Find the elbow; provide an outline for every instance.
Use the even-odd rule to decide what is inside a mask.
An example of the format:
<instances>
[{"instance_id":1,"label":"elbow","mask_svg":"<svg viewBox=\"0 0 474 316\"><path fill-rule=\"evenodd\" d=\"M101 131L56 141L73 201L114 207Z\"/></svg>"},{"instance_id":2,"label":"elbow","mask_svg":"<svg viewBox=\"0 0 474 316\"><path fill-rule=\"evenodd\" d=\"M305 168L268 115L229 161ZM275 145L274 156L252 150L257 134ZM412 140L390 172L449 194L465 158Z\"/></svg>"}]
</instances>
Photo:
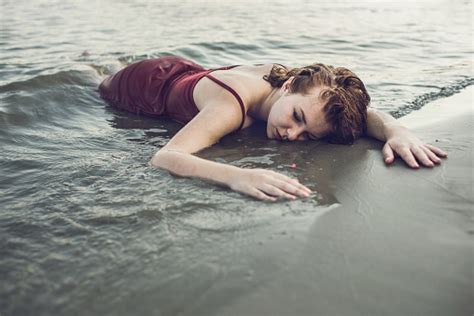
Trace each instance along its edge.
<instances>
[{"instance_id":1,"label":"elbow","mask_svg":"<svg viewBox=\"0 0 474 316\"><path fill-rule=\"evenodd\" d=\"M193 166L188 160L187 162L186 156L181 155L184 153L178 151L172 150L164 150L162 149L156 153L149 162L149 166L158 168L163 169L168 171L174 175L181 176L187 176L192 175L195 171Z\"/></svg>"},{"instance_id":2,"label":"elbow","mask_svg":"<svg viewBox=\"0 0 474 316\"><path fill-rule=\"evenodd\" d=\"M148 161L148 166L158 168L160 167L158 160L159 159L156 159L155 155L153 158Z\"/></svg>"},{"instance_id":3,"label":"elbow","mask_svg":"<svg viewBox=\"0 0 474 316\"><path fill-rule=\"evenodd\" d=\"M179 166L179 162L180 162L182 158L180 154L184 154L181 151L168 149L162 149L157 152L154 155L151 159L148 164L153 167L168 169L172 168L172 169L177 167L175 166Z\"/></svg>"},{"instance_id":4,"label":"elbow","mask_svg":"<svg viewBox=\"0 0 474 316\"><path fill-rule=\"evenodd\" d=\"M159 151L158 152L154 154L154 155L150 160L148 163L149 166L157 168L163 167L164 160L163 157L163 152Z\"/></svg>"}]
</instances>

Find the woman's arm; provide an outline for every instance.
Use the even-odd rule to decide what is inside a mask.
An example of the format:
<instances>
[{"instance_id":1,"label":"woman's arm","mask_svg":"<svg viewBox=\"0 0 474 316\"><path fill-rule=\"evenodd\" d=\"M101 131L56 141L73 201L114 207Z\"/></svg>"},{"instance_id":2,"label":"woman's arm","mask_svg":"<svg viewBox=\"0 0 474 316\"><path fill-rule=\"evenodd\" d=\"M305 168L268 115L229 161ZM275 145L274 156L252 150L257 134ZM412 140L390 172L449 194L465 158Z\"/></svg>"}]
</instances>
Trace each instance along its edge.
<instances>
[{"instance_id":1,"label":"woman's arm","mask_svg":"<svg viewBox=\"0 0 474 316\"><path fill-rule=\"evenodd\" d=\"M296 180L273 171L261 169L246 169L207 160L197 157L192 154L217 142L220 138L236 129L240 124L241 115L238 104L234 107L222 104L215 105L209 104L190 122L179 131L163 148L158 151L150 161L150 165L167 170L173 174L185 177L195 177L224 185L236 191L264 200L276 200L276 197L283 197L293 199L297 196L306 197L311 191Z\"/></svg>"},{"instance_id":2,"label":"woman's arm","mask_svg":"<svg viewBox=\"0 0 474 316\"><path fill-rule=\"evenodd\" d=\"M427 167L432 167L442 161L439 157L445 158L448 154L434 146L424 143L390 115L374 109L368 109L367 128L367 135L384 142L383 153L385 164L391 164L394 160L395 154L399 155L411 168L419 168L418 161Z\"/></svg>"}]
</instances>

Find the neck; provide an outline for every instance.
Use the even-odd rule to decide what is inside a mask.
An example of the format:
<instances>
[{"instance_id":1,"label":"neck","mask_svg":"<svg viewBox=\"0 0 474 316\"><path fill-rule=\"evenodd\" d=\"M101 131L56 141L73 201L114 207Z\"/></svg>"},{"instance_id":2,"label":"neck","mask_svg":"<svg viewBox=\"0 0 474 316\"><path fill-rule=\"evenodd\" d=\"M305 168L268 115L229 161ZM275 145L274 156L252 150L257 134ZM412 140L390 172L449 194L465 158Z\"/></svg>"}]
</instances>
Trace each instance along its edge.
<instances>
[{"instance_id":1,"label":"neck","mask_svg":"<svg viewBox=\"0 0 474 316\"><path fill-rule=\"evenodd\" d=\"M249 86L249 91L255 91L255 94L250 94L254 97L250 97L249 107L247 113L255 119L260 120L267 121L270 111L274 104L281 96L280 92L280 88L273 88L270 83L266 81L262 78L265 74L269 74L274 64L268 64L260 67L256 70L257 81L252 82L250 88Z\"/></svg>"},{"instance_id":2,"label":"neck","mask_svg":"<svg viewBox=\"0 0 474 316\"><path fill-rule=\"evenodd\" d=\"M278 99L280 96L279 92L280 88L274 88L269 84L268 83L266 87L261 92L259 96L253 106L249 108L248 113L253 117L259 120L267 121L270 111L273 105Z\"/></svg>"}]
</instances>

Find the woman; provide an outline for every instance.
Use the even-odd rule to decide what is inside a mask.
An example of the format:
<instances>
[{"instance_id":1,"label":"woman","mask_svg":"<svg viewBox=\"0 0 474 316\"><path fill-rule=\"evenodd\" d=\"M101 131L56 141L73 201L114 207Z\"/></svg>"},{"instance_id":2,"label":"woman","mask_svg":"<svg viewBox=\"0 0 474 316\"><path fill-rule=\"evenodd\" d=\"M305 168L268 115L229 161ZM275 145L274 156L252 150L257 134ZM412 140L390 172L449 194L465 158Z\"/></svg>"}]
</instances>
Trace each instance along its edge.
<instances>
[{"instance_id":1,"label":"woman","mask_svg":"<svg viewBox=\"0 0 474 316\"><path fill-rule=\"evenodd\" d=\"M273 171L261 169L245 169L206 160L192 154L212 145L225 135L250 126L257 120L267 121L266 135L271 139L294 141L325 138L337 143L351 143L362 135L368 135L386 143L383 149L384 159L387 164L393 163L395 154L399 155L411 168L419 168L418 161L428 168L441 162L440 157L446 157L446 153L436 147L423 143L389 115L369 108L370 98L361 80L348 69L316 64L300 68L288 68L282 65L270 64L251 66L231 66L208 70L188 60L173 55L161 58L145 60L130 65L103 81L99 88L101 96L113 106L135 113L154 116L165 115L186 124L169 142L154 155L150 162L152 166L159 167L179 176L195 177L216 182L227 186L236 191L264 200L274 201L278 197L294 199L298 196L307 198L311 191L297 180Z\"/></svg>"}]
</instances>

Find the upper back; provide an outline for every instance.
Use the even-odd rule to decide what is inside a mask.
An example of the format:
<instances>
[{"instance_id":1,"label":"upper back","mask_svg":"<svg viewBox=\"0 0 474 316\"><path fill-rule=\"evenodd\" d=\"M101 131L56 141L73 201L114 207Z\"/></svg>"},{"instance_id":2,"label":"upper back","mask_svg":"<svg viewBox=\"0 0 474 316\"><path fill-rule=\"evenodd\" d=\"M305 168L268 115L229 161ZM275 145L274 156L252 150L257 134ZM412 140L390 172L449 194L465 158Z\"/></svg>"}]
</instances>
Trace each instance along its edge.
<instances>
[{"instance_id":1,"label":"upper back","mask_svg":"<svg viewBox=\"0 0 474 316\"><path fill-rule=\"evenodd\" d=\"M251 117L247 115L248 103L250 99L248 86L250 81L255 80L255 69L262 66L229 66L202 71L190 72L184 74L174 80L167 99L167 111L169 115L182 122L188 122L200 111L205 107L215 103L224 110L229 106L238 106L241 110L241 121L240 128L244 128L250 126L254 121Z\"/></svg>"}]
</instances>

